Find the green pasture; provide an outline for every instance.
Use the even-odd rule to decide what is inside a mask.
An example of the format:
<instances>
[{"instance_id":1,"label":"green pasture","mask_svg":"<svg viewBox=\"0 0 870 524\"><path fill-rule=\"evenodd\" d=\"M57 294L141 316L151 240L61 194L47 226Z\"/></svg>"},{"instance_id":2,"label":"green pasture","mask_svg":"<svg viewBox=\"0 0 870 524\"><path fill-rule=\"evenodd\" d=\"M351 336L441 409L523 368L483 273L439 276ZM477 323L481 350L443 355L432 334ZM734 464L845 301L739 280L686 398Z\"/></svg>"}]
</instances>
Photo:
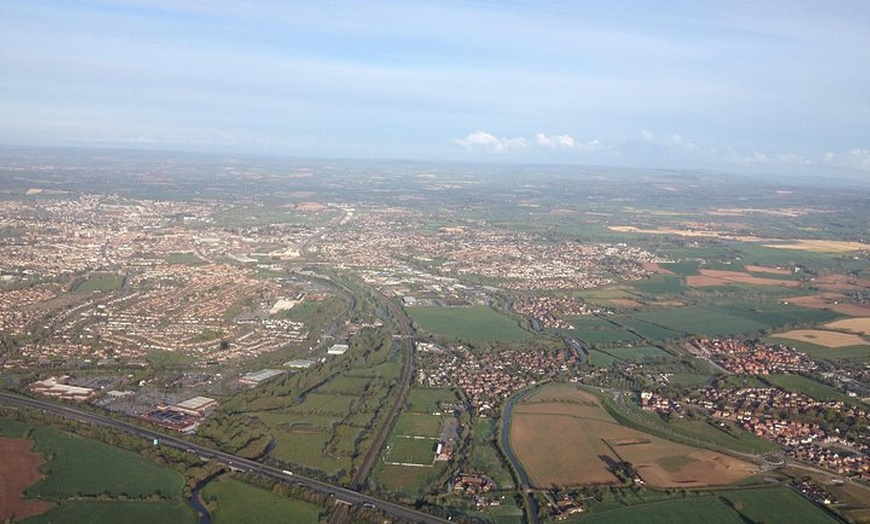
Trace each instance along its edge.
<instances>
[{"instance_id":1,"label":"green pasture","mask_svg":"<svg viewBox=\"0 0 870 524\"><path fill-rule=\"evenodd\" d=\"M392 442L389 451L386 456L387 462L393 462L431 465L434 459L434 454L438 441L428 438L409 438L397 436Z\"/></svg>"},{"instance_id":2,"label":"green pasture","mask_svg":"<svg viewBox=\"0 0 870 524\"><path fill-rule=\"evenodd\" d=\"M683 283L682 277L674 275L656 275L646 280L642 280L634 283L634 287L644 295L654 297L680 295L690 289Z\"/></svg>"},{"instance_id":3,"label":"green pasture","mask_svg":"<svg viewBox=\"0 0 870 524\"><path fill-rule=\"evenodd\" d=\"M569 333L573 337L592 345L608 345L620 343L634 343L640 340L637 336L627 331L611 325L612 329L590 330L574 330L564 332Z\"/></svg>"},{"instance_id":4,"label":"green pasture","mask_svg":"<svg viewBox=\"0 0 870 524\"><path fill-rule=\"evenodd\" d=\"M705 306L641 312L633 316L640 320L693 336L734 336L755 333L767 328L767 325L758 321L720 312L710 307Z\"/></svg>"},{"instance_id":5,"label":"green pasture","mask_svg":"<svg viewBox=\"0 0 870 524\"><path fill-rule=\"evenodd\" d=\"M593 349L589 349L589 353L588 362L592 365L599 367L605 367L610 366L614 362L618 362L621 360L610 353Z\"/></svg>"},{"instance_id":6,"label":"green pasture","mask_svg":"<svg viewBox=\"0 0 870 524\"><path fill-rule=\"evenodd\" d=\"M444 417L417 413L404 412L399 418L396 423L395 430L395 434L406 436L422 436L436 438L440 437L443 419Z\"/></svg>"},{"instance_id":7,"label":"green pasture","mask_svg":"<svg viewBox=\"0 0 870 524\"><path fill-rule=\"evenodd\" d=\"M318 389L318 392L331 394L348 395L360 395L372 381L372 377L364 377L343 375L337 377L330 381L322 387Z\"/></svg>"},{"instance_id":8,"label":"green pasture","mask_svg":"<svg viewBox=\"0 0 870 524\"><path fill-rule=\"evenodd\" d=\"M437 463L431 468L425 467L401 466L379 463L374 469L374 483L380 488L388 492L400 493L406 496L415 498L421 496L429 490L433 482L443 474L447 466L445 463ZM438 486L439 491L444 488L442 486Z\"/></svg>"},{"instance_id":9,"label":"green pasture","mask_svg":"<svg viewBox=\"0 0 870 524\"><path fill-rule=\"evenodd\" d=\"M766 375L763 379L784 390L797 392L805 394L819 401L838 400L848 402L854 402L855 400L827 385L799 375L787 375L774 374Z\"/></svg>"},{"instance_id":10,"label":"green pasture","mask_svg":"<svg viewBox=\"0 0 870 524\"><path fill-rule=\"evenodd\" d=\"M163 502L126 501L122 502L111 501L97 502L67 501L43 514L29 518L23 521L29 524L67 524L100 523L149 524L157 522L164 524L194 524L196 521L195 511L183 501Z\"/></svg>"},{"instance_id":11,"label":"green pasture","mask_svg":"<svg viewBox=\"0 0 870 524\"><path fill-rule=\"evenodd\" d=\"M91 292L98 291L103 292L114 291L120 289L124 281L125 276L110 274L92 274L85 280L76 287L75 291L80 292Z\"/></svg>"},{"instance_id":12,"label":"green pasture","mask_svg":"<svg viewBox=\"0 0 870 524\"><path fill-rule=\"evenodd\" d=\"M499 342L517 342L530 339L531 334L521 329L513 319L484 306L473 306L464 308L424 307L407 308L407 312L420 328L431 333L466 340L479 340Z\"/></svg>"},{"instance_id":13,"label":"green pasture","mask_svg":"<svg viewBox=\"0 0 870 524\"><path fill-rule=\"evenodd\" d=\"M682 332L649 323L639 319L630 317L620 317L619 323L632 330L645 339L652 341L660 341L683 338L684 334Z\"/></svg>"},{"instance_id":14,"label":"green pasture","mask_svg":"<svg viewBox=\"0 0 870 524\"><path fill-rule=\"evenodd\" d=\"M453 403L457 401L457 397L453 391L448 389L435 389L414 387L409 391L408 401L410 405L409 411L415 413L430 414L440 411L439 403Z\"/></svg>"},{"instance_id":15,"label":"green pasture","mask_svg":"<svg viewBox=\"0 0 870 524\"><path fill-rule=\"evenodd\" d=\"M726 492L721 495L726 500L748 520L752 522L763 522L767 524L834 524L840 522L807 500L800 494L788 488L780 487L767 489L752 489Z\"/></svg>"},{"instance_id":16,"label":"green pasture","mask_svg":"<svg viewBox=\"0 0 870 524\"><path fill-rule=\"evenodd\" d=\"M767 302L761 303L751 302L735 301L727 304L712 306L711 309L721 313L733 315L755 320L773 328L792 325L805 325L826 323L843 317L843 315L827 310L810 308L778 302Z\"/></svg>"},{"instance_id":17,"label":"green pasture","mask_svg":"<svg viewBox=\"0 0 870 524\"><path fill-rule=\"evenodd\" d=\"M608 352L624 360L631 361L646 361L657 358L674 358L669 353L657 347L651 346L639 346L635 347L618 347L608 349Z\"/></svg>"},{"instance_id":18,"label":"green pasture","mask_svg":"<svg viewBox=\"0 0 870 524\"><path fill-rule=\"evenodd\" d=\"M292 432L281 429L272 431L276 444L270 456L275 459L321 470L329 475L334 475L342 470L349 471L351 467L351 459L344 455L328 455L324 453L328 444L332 439L333 433L322 431L296 431Z\"/></svg>"},{"instance_id":19,"label":"green pasture","mask_svg":"<svg viewBox=\"0 0 870 524\"><path fill-rule=\"evenodd\" d=\"M213 524L257 524L271 522L278 522L292 524L306 524L318 522L323 509L311 503L281 496L227 477L221 477L207 484L201 494L211 509L212 520Z\"/></svg>"},{"instance_id":20,"label":"green pasture","mask_svg":"<svg viewBox=\"0 0 870 524\"><path fill-rule=\"evenodd\" d=\"M199 265L204 264L203 260L198 257L192 252L174 252L166 255L165 259L167 263L172 264Z\"/></svg>"},{"instance_id":21,"label":"green pasture","mask_svg":"<svg viewBox=\"0 0 870 524\"><path fill-rule=\"evenodd\" d=\"M622 507L599 513L573 518L567 521L572 523L595 524L686 524L702 522L706 524L745 524L738 513L719 497L711 496L697 496L689 498L665 500L657 502L636 504Z\"/></svg>"}]
</instances>

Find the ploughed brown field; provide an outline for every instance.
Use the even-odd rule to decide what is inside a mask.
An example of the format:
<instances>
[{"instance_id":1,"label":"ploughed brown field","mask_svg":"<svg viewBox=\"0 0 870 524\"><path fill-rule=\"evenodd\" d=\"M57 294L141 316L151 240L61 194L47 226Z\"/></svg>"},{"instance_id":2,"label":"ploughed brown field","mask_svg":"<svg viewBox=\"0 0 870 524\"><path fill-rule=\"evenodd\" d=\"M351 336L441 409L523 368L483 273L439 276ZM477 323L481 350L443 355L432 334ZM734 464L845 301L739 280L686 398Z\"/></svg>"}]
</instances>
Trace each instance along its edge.
<instances>
[{"instance_id":1,"label":"ploughed brown field","mask_svg":"<svg viewBox=\"0 0 870 524\"><path fill-rule=\"evenodd\" d=\"M744 272L735 271L715 270L702 269L699 275L691 275L686 277L686 284L691 287L699 287L722 286L730 284L743 284L772 286L793 287L797 287L802 284L798 281L794 281L771 278L757 277Z\"/></svg>"},{"instance_id":2,"label":"ploughed brown field","mask_svg":"<svg viewBox=\"0 0 870 524\"><path fill-rule=\"evenodd\" d=\"M824 325L825 328L832 329L844 330L866 335L870 334L870 317L865 317L861 318L852 318L835 321Z\"/></svg>"},{"instance_id":3,"label":"ploughed brown field","mask_svg":"<svg viewBox=\"0 0 870 524\"><path fill-rule=\"evenodd\" d=\"M623 459L635 465L640 477L649 485L662 488L679 487L698 487L730 484L751 476L755 471L755 465L714 452L703 450L672 442L620 425L606 411L595 396L577 389L572 385L552 384L546 386L514 407L511 420L510 437L513 450L525 468L534 486L539 488L619 483L608 467Z\"/></svg>"},{"instance_id":4,"label":"ploughed brown field","mask_svg":"<svg viewBox=\"0 0 870 524\"><path fill-rule=\"evenodd\" d=\"M0 522L41 514L53 506L51 502L36 500L24 500L23 493L26 488L36 483L40 479L39 466L43 459L42 454L30 451L34 442L24 439L18 439L0 438Z\"/></svg>"},{"instance_id":5,"label":"ploughed brown field","mask_svg":"<svg viewBox=\"0 0 870 524\"><path fill-rule=\"evenodd\" d=\"M845 303L840 302L846 298L844 294L838 293L826 292L821 294L787 298L781 301L805 307L820 309L828 309L845 315L861 317L870 316L870 306L858 304Z\"/></svg>"}]
</instances>

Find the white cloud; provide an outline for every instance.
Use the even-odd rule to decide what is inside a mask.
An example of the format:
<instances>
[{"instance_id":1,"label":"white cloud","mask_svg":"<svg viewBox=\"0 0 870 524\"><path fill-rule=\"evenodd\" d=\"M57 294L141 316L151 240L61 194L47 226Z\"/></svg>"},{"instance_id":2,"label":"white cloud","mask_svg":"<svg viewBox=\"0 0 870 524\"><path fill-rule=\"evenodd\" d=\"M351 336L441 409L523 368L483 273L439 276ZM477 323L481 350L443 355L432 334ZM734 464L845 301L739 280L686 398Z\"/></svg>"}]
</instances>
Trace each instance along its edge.
<instances>
[{"instance_id":1,"label":"white cloud","mask_svg":"<svg viewBox=\"0 0 870 524\"><path fill-rule=\"evenodd\" d=\"M596 139L584 142L580 142L576 140L571 136L566 134L558 135L547 135L543 133L537 133L535 136L535 142L540 146L555 149L570 149L590 152L600 150L604 148L604 144L600 141Z\"/></svg>"},{"instance_id":2,"label":"white cloud","mask_svg":"<svg viewBox=\"0 0 870 524\"><path fill-rule=\"evenodd\" d=\"M856 169L864 171L870 171L870 149L864 148L853 148L842 153L825 152L822 157L823 162L830 165L843 168Z\"/></svg>"},{"instance_id":3,"label":"white cloud","mask_svg":"<svg viewBox=\"0 0 870 524\"><path fill-rule=\"evenodd\" d=\"M521 137L511 138L497 137L489 133L482 131L477 131L468 135L464 138L457 138L450 140L455 144L459 145L465 148L469 151L478 150L478 149L494 153L501 153L506 151L525 148L527 143L526 139Z\"/></svg>"}]
</instances>

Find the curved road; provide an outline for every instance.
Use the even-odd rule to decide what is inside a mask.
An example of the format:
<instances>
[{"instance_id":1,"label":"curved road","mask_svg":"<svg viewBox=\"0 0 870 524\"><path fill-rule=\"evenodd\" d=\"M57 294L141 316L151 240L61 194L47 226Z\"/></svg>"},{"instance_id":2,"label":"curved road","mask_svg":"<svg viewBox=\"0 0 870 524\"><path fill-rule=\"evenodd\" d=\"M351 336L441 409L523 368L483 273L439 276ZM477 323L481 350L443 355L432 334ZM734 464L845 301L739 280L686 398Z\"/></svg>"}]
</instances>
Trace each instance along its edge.
<instances>
[{"instance_id":1,"label":"curved road","mask_svg":"<svg viewBox=\"0 0 870 524\"><path fill-rule=\"evenodd\" d=\"M12 405L47 412L84 423L111 428L138 436L148 440L158 439L161 445L192 452L206 459L217 461L237 471L252 472L286 482L295 482L314 491L333 496L337 501L345 502L340 506L369 504L388 515L408 521L429 524L445 524L446 520L349 489L295 474L251 460L183 440L177 437L137 426L130 423L68 407L0 391L0 401Z\"/></svg>"}]
</instances>

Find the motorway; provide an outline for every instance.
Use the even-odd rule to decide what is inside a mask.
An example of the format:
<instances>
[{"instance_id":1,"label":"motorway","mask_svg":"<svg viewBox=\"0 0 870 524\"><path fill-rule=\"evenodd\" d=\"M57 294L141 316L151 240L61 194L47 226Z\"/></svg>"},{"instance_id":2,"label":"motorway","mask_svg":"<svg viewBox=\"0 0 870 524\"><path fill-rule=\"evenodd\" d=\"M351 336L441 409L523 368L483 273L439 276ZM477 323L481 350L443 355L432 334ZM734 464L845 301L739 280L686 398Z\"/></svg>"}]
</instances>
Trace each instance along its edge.
<instances>
[{"instance_id":1,"label":"motorway","mask_svg":"<svg viewBox=\"0 0 870 524\"><path fill-rule=\"evenodd\" d=\"M130 423L83 411L73 408L0 391L0 402L10 405L43 411L81 422L110 428L139 436L149 441L157 439L161 445L195 453L205 459L219 462L234 470L255 473L286 482L294 482L300 485L335 498L336 502L344 502L340 506L369 504L388 515L411 522L442 524L449 521L410 508L325 482L291 473L286 473L280 469L204 446L189 442L177 437L137 426Z\"/></svg>"}]
</instances>

